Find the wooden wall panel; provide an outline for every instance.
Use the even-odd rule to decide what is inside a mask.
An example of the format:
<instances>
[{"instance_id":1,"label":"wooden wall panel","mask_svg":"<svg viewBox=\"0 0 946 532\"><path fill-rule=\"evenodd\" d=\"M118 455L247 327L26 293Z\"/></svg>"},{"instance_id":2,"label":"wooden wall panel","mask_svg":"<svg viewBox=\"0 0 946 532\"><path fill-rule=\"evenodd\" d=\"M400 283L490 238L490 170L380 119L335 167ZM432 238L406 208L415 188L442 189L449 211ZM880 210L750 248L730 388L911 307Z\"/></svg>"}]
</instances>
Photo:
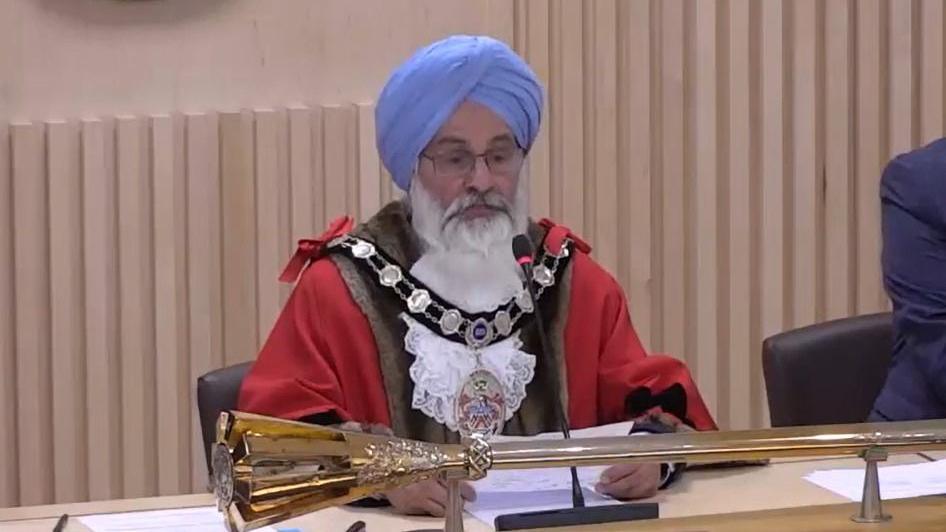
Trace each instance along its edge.
<instances>
[{"instance_id":1,"label":"wooden wall panel","mask_svg":"<svg viewBox=\"0 0 946 532\"><path fill-rule=\"evenodd\" d=\"M153 225L155 277L154 283L155 313L155 370L157 426L158 493L162 495L176 494L189 489L191 484L190 463L191 425L185 422L190 416L190 359L187 309L188 305L187 280L187 203L184 122L183 115L156 116L151 119L151 182L153 197Z\"/></svg>"},{"instance_id":2,"label":"wooden wall panel","mask_svg":"<svg viewBox=\"0 0 946 532\"><path fill-rule=\"evenodd\" d=\"M684 58L684 2L679 0L658 1L660 30L659 67L659 136L656 140L660 144L658 187L656 207L658 226L655 231L659 254L657 265L660 281L660 312L659 324L660 336L653 348L682 357L688 357L685 314L687 308L685 272L688 258L685 252L685 201L684 178L685 145Z\"/></svg>"},{"instance_id":3,"label":"wooden wall panel","mask_svg":"<svg viewBox=\"0 0 946 532\"><path fill-rule=\"evenodd\" d=\"M881 282L880 251L879 182L886 160L887 147L886 112L888 105L886 85L889 81L886 55L887 13L882 11L884 4L879 0L858 0L856 7L856 81L855 144L855 190L857 221L855 230L857 237L857 279L856 310L860 315L880 309L886 300Z\"/></svg>"},{"instance_id":4,"label":"wooden wall panel","mask_svg":"<svg viewBox=\"0 0 946 532\"><path fill-rule=\"evenodd\" d=\"M548 1L516 0L516 48L526 59L537 75L544 80L551 80L551 54L550 39L551 25L550 21L551 9ZM550 132L552 128L545 127L540 130L539 135L530 152L526 167L530 181L531 211L539 217L549 216L553 209L552 201ZM551 86L545 93L545 106L543 110L544 123L548 124L555 119L548 113L551 108Z\"/></svg>"},{"instance_id":5,"label":"wooden wall panel","mask_svg":"<svg viewBox=\"0 0 946 532\"><path fill-rule=\"evenodd\" d=\"M887 0L886 5L886 16L889 47L887 51L889 99L888 114L888 156L908 151L917 140L919 119L915 112L918 102L916 96L917 66L914 49L917 30L914 12L918 2L908 1Z\"/></svg>"},{"instance_id":6,"label":"wooden wall panel","mask_svg":"<svg viewBox=\"0 0 946 532\"><path fill-rule=\"evenodd\" d=\"M87 390L89 498L93 500L111 499L124 495L122 460L115 458L122 456L121 351L119 332L118 227L118 184L116 179L114 122L94 119L82 122L82 152L81 159L83 194L83 244L85 304L84 313Z\"/></svg>"},{"instance_id":7,"label":"wooden wall panel","mask_svg":"<svg viewBox=\"0 0 946 532\"><path fill-rule=\"evenodd\" d=\"M585 122L583 92L583 4L566 0L551 0L550 15L551 62L550 67L550 122L558 126L551 128L551 177L553 214L557 214L564 223L579 233L584 233L585 189L585 180L576 180L575 176L584 175L584 162Z\"/></svg>"},{"instance_id":8,"label":"wooden wall panel","mask_svg":"<svg viewBox=\"0 0 946 532\"><path fill-rule=\"evenodd\" d=\"M758 23L750 9L751 0L734 0L729 3L728 11L719 15L724 18L725 30L721 32L727 46L728 75L724 74L726 91L722 96L725 102L720 119L724 125L722 134L729 148L721 147L719 156L725 160L720 193L724 207L720 237L726 240L728 253L720 257L722 284L720 306L728 311L722 332L719 361L726 368L720 388L729 392L719 400L729 408L717 410L721 423L733 426L751 426L755 404L739 398L753 396L752 384L759 376L753 372L753 361L758 351L752 348L753 294L755 287L753 280L758 268L754 255L753 228L758 210L752 207L757 199L752 192L759 189L753 162L758 144L753 137L755 106L758 98L752 80L753 25Z\"/></svg>"},{"instance_id":9,"label":"wooden wall panel","mask_svg":"<svg viewBox=\"0 0 946 532\"><path fill-rule=\"evenodd\" d=\"M258 330L261 340L271 328L287 294L282 289L277 281L282 264L289 252L290 234L288 132L288 116L284 112L272 110L259 110L254 113L255 129L255 197L257 213L256 224L257 256L256 280L258 300Z\"/></svg>"},{"instance_id":10,"label":"wooden wall panel","mask_svg":"<svg viewBox=\"0 0 946 532\"><path fill-rule=\"evenodd\" d=\"M82 191L80 168L75 162L80 159L79 132L77 124L66 122L48 123L48 138L47 160L49 191L50 318L52 375L53 437L54 442L55 500L68 502L88 500L88 491L86 449L86 421L85 358L83 306Z\"/></svg>"},{"instance_id":11,"label":"wooden wall panel","mask_svg":"<svg viewBox=\"0 0 946 532\"><path fill-rule=\"evenodd\" d=\"M818 30L818 2L814 0L799 0L788 4L791 14L792 31L790 35L792 60L791 87L791 146L791 180L792 194L791 198L792 260L791 267L793 326L798 327L815 323L819 317L819 263L820 249L819 242L823 234L819 229L821 206L820 196L823 173L819 146L820 77L818 58L821 36Z\"/></svg>"},{"instance_id":12,"label":"wooden wall panel","mask_svg":"<svg viewBox=\"0 0 946 532\"><path fill-rule=\"evenodd\" d=\"M358 203L349 203L349 197L356 197L357 183L353 179L356 169L352 167L355 146L350 143L351 139L356 138L356 116L352 106L325 106L322 114L323 122L322 147L324 179L324 199L325 205L324 218L320 228L325 226L338 217L348 214L358 216Z\"/></svg>"},{"instance_id":13,"label":"wooden wall panel","mask_svg":"<svg viewBox=\"0 0 946 532\"><path fill-rule=\"evenodd\" d=\"M150 121L143 117L121 116L117 121L118 237L120 341L121 354L123 470L124 495L135 497L155 495L157 491L157 479L155 345L155 289L153 231L153 193L151 177Z\"/></svg>"},{"instance_id":14,"label":"wooden wall panel","mask_svg":"<svg viewBox=\"0 0 946 532\"><path fill-rule=\"evenodd\" d=\"M187 199L186 212L187 228L188 320L190 372L189 383L189 402L192 449L191 454L192 489L199 490L207 486L207 474L196 401L196 381L201 375L225 365L223 346L223 290L221 216L220 138L218 117L213 114L191 114L186 117L186 173Z\"/></svg>"},{"instance_id":15,"label":"wooden wall panel","mask_svg":"<svg viewBox=\"0 0 946 532\"><path fill-rule=\"evenodd\" d=\"M377 212L383 203L381 188L381 163L375 144L374 108L373 104L358 104L357 109L357 168L355 172L355 178L358 183L358 198L359 212L366 214Z\"/></svg>"},{"instance_id":16,"label":"wooden wall panel","mask_svg":"<svg viewBox=\"0 0 946 532\"><path fill-rule=\"evenodd\" d=\"M655 279L653 252L655 239L652 234L654 163L651 158L659 143L652 138L657 122L652 102L654 80L650 76L656 31L651 24L656 14L649 0L618 2L618 50L617 81L618 85L617 112L617 193L618 208L616 249L619 263L618 275L626 289L629 303L637 331L645 345L654 346Z\"/></svg>"},{"instance_id":17,"label":"wooden wall panel","mask_svg":"<svg viewBox=\"0 0 946 532\"><path fill-rule=\"evenodd\" d=\"M719 411L721 397L718 391L719 377L719 330L721 319L729 315L719 301L721 246L725 246L727 238L719 233L722 227L719 220L719 183L723 176L720 170L720 143L718 71L722 62L718 48L718 12L722 4L706 2L693 4L693 35L688 52L693 70L691 108L694 112L691 117L689 146L693 151L692 164L687 167L688 192L693 210L689 212L688 244L691 250L691 259L688 263L688 289L694 290L686 318L695 334L688 342L689 356L701 390L706 395L707 405L714 412Z\"/></svg>"},{"instance_id":18,"label":"wooden wall panel","mask_svg":"<svg viewBox=\"0 0 946 532\"><path fill-rule=\"evenodd\" d=\"M944 59L946 50L944 40L944 27L946 27L946 13L943 0L921 0L918 16L920 21L919 58L919 108L923 110L919 115L920 124L918 144L925 144L942 136L946 114L946 87L944 87Z\"/></svg>"},{"instance_id":19,"label":"wooden wall panel","mask_svg":"<svg viewBox=\"0 0 946 532\"><path fill-rule=\"evenodd\" d=\"M14 124L11 129L13 228L30 228L30 231L14 229L14 309L15 318L17 403L17 458L20 505L34 505L54 502L54 469L48 466L53 462L52 374L50 335L50 283L48 189L46 165L46 124Z\"/></svg>"},{"instance_id":20,"label":"wooden wall panel","mask_svg":"<svg viewBox=\"0 0 946 532\"><path fill-rule=\"evenodd\" d=\"M256 220L257 216L255 175L254 126L252 111L220 113L220 203L223 253L221 267L223 282L223 345L224 361L228 365L253 359L259 345L257 301L257 249Z\"/></svg>"},{"instance_id":21,"label":"wooden wall panel","mask_svg":"<svg viewBox=\"0 0 946 532\"><path fill-rule=\"evenodd\" d=\"M11 144L10 129L7 124L0 124L0 426L8 428L0 433L0 460L5 464L14 464L18 459L17 400L16 337L16 307L14 287L14 203L10 148ZM0 469L0 505L15 505L19 503L18 468L13 466Z\"/></svg>"},{"instance_id":22,"label":"wooden wall panel","mask_svg":"<svg viewBox=\"0 0 946 532\"><path fill-rule=\"evenodd\" d=\"M620 274L618 260L620 249L618 245L618 232L622 229L618 224L619 203L617 169L617 96L618 92L617 77L617 4L612 0L606 0L585 4L585 33L591 37L585 48L584 63L590 65L592 74L585 76L585 112L589 114L588 128L585 132L586 149L589 153L585 160L585 175L594 176L594 190L586 190L585 201L585 224L594 228L593 236L588 234L596 243L597 256L602 265L610 271Z\"/></svg>"},{"instance_id":23,"label":"wooden wall panel","mask_svg":"<svg viewBox=\"0 0 946 532\"><path fill-rule=\"evenodd\" d=\"M825 123L824 152L824 259L825 269L824 278L825 318L834 320L854 313L856 276L852 274L854 255L854 234L853 138L854 111L853 98L853 37L852 26L853 3L847 0L826 3L825 26L825 63L831 67L825 69L825 82L824 117Z\"/></svg>"},{"instance_id":24,"label":"wooden wall panel","mask_svg":"<svg viewBox=\"0 0 946 532\"><path fill-rule=\"evenodd\" d=\"M945 134L944 0L802 0L791 2L648 0L484 0L481 22L520 51L548 86L543 128L529 155L524 176L530 181L531 213L565 222L595 248L594 256L625 288L635 328L647 348L686 360L721 427L738 429L768 423L760 354L762 339L791 327L888 308L881 281L878 184L888 158ZM275 280L299 239L320 233L339 214L363 219L403 193L393 186L375 151L374 102L339 94L331 101L305 102L257 101L267 108L160 114L110 115L0 124L0 426L0 461L17 465L0 469L0 506L178 493L205 489L207 477L196 409L195 380L212 369L254 358L292 287Z\"/></svg>"}]
</instances>

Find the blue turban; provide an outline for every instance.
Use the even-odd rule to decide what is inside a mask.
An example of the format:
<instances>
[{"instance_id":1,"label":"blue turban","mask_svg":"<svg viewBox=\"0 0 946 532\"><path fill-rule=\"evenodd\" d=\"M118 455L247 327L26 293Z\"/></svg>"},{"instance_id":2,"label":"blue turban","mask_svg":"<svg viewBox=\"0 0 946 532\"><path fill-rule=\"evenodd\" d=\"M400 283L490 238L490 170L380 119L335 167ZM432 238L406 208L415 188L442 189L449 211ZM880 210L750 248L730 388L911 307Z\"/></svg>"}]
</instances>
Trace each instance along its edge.
<instances>
[{"instance_id":1,"label":"blue turban","mask_svg":"<svg viewBox=\"0 0 946 532\"><path fill-rule=\"evenodd\" d=\"M458 35L446 38L421 49L394 71L382 91L376 106L376 140L381 159L396 183L403 190L408 191L415 164L424 148L461 103L468 100L485 105L505 121L521 147L528 150L538 134L543 104L543 91L538 79L526 62L504 43L490 37Z\"/></svg>"}]
</instances>

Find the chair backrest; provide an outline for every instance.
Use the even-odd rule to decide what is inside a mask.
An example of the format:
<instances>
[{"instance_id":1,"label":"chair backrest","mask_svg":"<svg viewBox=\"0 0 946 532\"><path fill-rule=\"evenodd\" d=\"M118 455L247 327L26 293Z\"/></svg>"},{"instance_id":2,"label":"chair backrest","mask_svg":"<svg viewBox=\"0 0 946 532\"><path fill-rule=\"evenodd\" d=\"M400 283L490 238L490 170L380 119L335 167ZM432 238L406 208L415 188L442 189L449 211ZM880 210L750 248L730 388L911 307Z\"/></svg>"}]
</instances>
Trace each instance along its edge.
<instances>
[{"instance_id":1,"label":"chair backrest","mask_svg":"<svg viewBox=\"0 0 946 532\"><path fill-rule=\"evenodd\" d=\"M221 411L236 409L241 384L253 362L247 362L226 367L209 372L198 378L197 383L197 399L207 470L209 475L211 455L210 447L216 438L216 422Z\"/></svg>"},{"instance_id":2,"label":"chair backrest","mask_svg":"<svg viewBox=\"0 0 946 532\"><path fill-rule=\"evenodd\" d=\"M781 333L768 338L763 343L763 366L772 426L790 426L865 422L885 381L893 348L892 316L889 312L835 320Z\"/></svg>"}]
</instances>

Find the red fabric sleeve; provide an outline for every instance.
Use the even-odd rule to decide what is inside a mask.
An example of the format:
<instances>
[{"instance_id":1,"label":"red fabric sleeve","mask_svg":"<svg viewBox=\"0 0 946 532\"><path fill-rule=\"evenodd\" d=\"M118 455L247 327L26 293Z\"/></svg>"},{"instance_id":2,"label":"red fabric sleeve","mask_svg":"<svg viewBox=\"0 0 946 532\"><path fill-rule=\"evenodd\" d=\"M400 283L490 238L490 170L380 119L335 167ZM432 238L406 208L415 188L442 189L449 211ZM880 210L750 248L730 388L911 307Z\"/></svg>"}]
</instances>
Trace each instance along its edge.
<instances>
[{"instance_id":1,"label":"red fabric sleeve","mask_svg":"<svg viewBox=\"0 0 946 532\"><path fill-rule=\"evenodd\" d=\"M342 420L390 425L385 393L381 378L373 336L366 319L352 299L334 263L326 258L314 262L307 268L280 315L250 372L244 380L239 397L239 410L288 419L297 419L333 410Z\"/></svg>"},{"instance_id":2,"label":"red fabric sleeve","mask_svg":"<svg viewBox=\"0 0 946 532\"><path fill-rule=\"evenodd\" d=\"M569 395L579 401L591 391L595 390L597 413L595 422L599 424L611 423L660 411L670 414L700 430L714 430L716 426L685 364L680 360L667 356L647 354L631 322L627 302L621 287L610 275L583 253L576 253L574 265L571 306L566 334L566 347L568 351ZM596 364L580 363L579 359L587 360L592 346L597 354ZM579 370L578 365L596 367L596 376L588 375L588 370ZM596 378L594 385L580 382ZM576 405L575 414L581 411L580 405Z\"/></svg>"}]
</instances>

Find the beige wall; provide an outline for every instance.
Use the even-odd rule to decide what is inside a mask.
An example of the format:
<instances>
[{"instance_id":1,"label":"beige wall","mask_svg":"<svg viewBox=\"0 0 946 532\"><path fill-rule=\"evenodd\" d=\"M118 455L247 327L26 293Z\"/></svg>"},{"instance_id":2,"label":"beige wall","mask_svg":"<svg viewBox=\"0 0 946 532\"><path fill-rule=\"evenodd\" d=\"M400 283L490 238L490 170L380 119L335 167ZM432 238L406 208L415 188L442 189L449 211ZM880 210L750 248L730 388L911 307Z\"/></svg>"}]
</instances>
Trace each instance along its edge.
<instances>
[{"instance_id":1,"label":"beige wall","mask_svg":"<svg viewBox=\"0 0 946 532\"><path fill-rule=\"evenodd\" d=\"M288 291L275 280L296 238L310 235L343 211L365 218L392 195L374 150L371 100L391 67L416 46L449 32L491 32L521 50L549 86L549 115L529 165L535 215L552 215L585 236L628 292L633 320L648 347L687 359L714 413L724 427L762 426L767 422L759 360L760 342L768 334L816 321L886 308L879 280L877 180L888 156L944 134L944 2L940 0L725 1L645 0L345 1L153 0L0 0L0 238L0 466L0 506L181 492L203 487L203 458L196 436L193 380L211 368L253 358Z\"/></svg>"},{"instance_id":2,"label":"beige wall","mask_svg":"<svg viewBox=\"0 0 946 532\"><path fill-rule=\"evenodd\" d=\"M489 32L511 39L513 29L512 3L505 0L383 0L379 1L353 0L0 0L0 114L19 120L85 117L131 113L197 112L312 102L362 101L372 99L391 68L410 51L422 43L453 32Z\"/></svg>"}]
</instances>

